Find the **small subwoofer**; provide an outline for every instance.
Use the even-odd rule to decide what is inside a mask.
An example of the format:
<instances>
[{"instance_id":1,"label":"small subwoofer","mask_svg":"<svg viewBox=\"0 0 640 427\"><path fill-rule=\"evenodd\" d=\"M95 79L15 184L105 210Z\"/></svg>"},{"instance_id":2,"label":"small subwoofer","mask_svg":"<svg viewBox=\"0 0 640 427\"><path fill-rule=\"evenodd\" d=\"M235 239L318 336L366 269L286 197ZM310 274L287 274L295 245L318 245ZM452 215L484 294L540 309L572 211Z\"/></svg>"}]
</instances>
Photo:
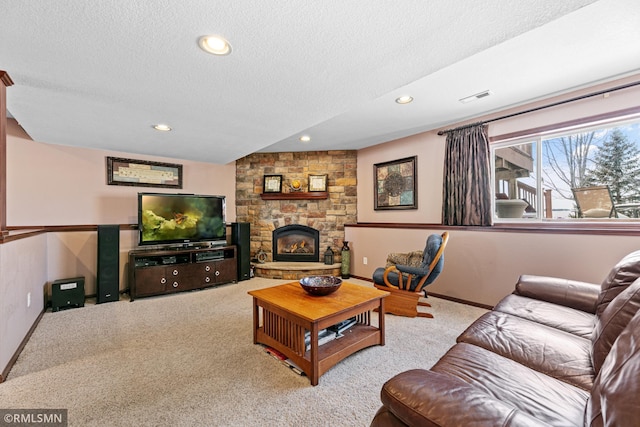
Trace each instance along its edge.
<instances>
[{"instance_id":1,"label":"small subwoofer","mask_svg":"<svg viewBox=\"0 0 640 427\"><path fill-rule=\"evenodd\" d=\"M101 303L119 301L119 242L120 228L118 224L115 225L98 225L98 250L96 303Z\"/></svg>"},{"instance_id":2,"label":"small subwoofer","mask_svg":"<svg viewBox=\"0 0 640 427\"><path fill-rule=\"evenodd\" d=\"M231 243L237 247L237 269L238 281L247 280L250 278L250 271L251 267L250 260L250 223L246 222L237 222L231 224Z\"/></svg>"},{"instance_id":3,"label":"small subwoofer","mask_svg":"<svg viewBox=\"0 0 640 427\"><path fill-rule=\"evenodd\" d=\"M84 277L75 277L77 278L62 279L52 282L51 287L51 303L52 311L56 312L62 309L75 308L84 306L85 299L84 282L85 281Z\"/></svg>"}]
</instances>

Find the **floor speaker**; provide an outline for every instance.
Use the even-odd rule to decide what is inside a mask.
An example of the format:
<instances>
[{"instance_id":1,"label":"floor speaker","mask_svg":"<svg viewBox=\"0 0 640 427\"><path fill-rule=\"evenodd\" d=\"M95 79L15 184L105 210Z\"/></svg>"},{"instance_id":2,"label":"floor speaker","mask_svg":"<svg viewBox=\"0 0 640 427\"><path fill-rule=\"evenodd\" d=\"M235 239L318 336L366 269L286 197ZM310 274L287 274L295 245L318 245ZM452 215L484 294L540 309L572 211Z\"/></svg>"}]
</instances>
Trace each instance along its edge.
<instances>
[{"instance_id":1,"label":"floor speaker","mask_svg":"<svg viewBox=\"0 0 640 427\"><path fill-rule=\"evenodd\" d=\"M119 246L120 228L117 223L116 225L98 225L98 245L97 280L97 303L113 302L119 300Z\"/></svg>"},{"instance_id":2,"label":"floor speaker","mask_svg":"<svg viewBox=\"0 0 640 427\"><path fill-rule=\"evenodd\" d=\"M250 262L250 223L246 222L237 222L231 224L231 244L236 245L237 251L237 263L238 281L247 280L250 278L250 271L251 267Z\"/></svg>"}]
</instances>

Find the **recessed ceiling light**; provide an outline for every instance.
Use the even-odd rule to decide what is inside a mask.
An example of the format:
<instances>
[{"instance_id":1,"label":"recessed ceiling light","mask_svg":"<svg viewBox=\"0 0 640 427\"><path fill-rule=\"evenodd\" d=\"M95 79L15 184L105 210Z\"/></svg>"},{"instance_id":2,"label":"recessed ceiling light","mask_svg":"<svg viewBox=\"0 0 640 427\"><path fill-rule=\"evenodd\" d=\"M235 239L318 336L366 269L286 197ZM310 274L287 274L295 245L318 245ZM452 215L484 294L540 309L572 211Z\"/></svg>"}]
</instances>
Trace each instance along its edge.
<instances>
[{"instance_id":1,"label":"recessed ceiling light","mask_svg":"<svg viewBox=\"0 0 640 427\"><path fill-rule=\"evenodd\" d=\"M395 101L396 103L401 104L407 104L412 102L414 98L408 95L403 95L405 96L398 97Z\"/></svg>"},{"instance_id":2,"label":"recessed ceiling light","mask_svg":"<svg viewBox=\"0 0 640 427\"><path fill-rule=\"evenodd\" d=\"M459 100L460 102L464 103L468 103L491 95L493 93L489 90L485 90L485 91L466 97Z\"/></svg>"},{"instance_id":3,"label":"recessed ceiling light","mask_svg":"<svg viewBox=\"0 0 640 427\"><path fill-rule=\"evenodd\" d=\"M299 140L302 142L309 142L311 139L312 138L308 135L304 135L300 136Z\"/></svg>"},{"instance_id":4,"label":"recessed ceiling light","mask_svg":"<svg viewBox=\"0 0 640 427\"><path fill-rule=\"evenodd\" d=\"M205 51L212 54L217 55L228 55L231 51L231 45L227 40L220 36L212 35L207 36L202 36L199 40L199 46Z\"/></svg>"},{"instance_id":5,"label":"recessed ceiling light","mask_svg":"<svg viewBox=\"0 0 640 427\"><path fill-rule=\"evenodd\" d=\"M164 124L155 124L157 125L153 125L153 128L159 131L165 131L163 132L170 131L173 129L168 125Z\"/></svg>"}]
</instances>

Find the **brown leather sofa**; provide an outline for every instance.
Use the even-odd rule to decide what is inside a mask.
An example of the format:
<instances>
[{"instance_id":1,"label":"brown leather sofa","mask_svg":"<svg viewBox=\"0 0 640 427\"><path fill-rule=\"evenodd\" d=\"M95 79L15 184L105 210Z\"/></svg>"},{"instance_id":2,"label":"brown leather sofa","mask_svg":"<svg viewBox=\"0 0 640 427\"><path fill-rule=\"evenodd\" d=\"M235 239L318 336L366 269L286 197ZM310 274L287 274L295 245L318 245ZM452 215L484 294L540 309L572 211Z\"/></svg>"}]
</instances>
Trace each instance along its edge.
<instances>
[{"instance_id":1,"label":"brown leather sofa","mask_svg":"<svg viewBox=\"0 0 640 427\"><path fill-rule=\"evenodd\" d=\"M480 317L459 336L456 343L430 370L416 369L400 373L385 383L381 392L382 405L370 425L378 426L640 426L640 262L640 250L623 258L611 271L601 285L556 278L525 275L520 277L514 292L499 302L493 310Z\"/></svg>"}]
</instances>

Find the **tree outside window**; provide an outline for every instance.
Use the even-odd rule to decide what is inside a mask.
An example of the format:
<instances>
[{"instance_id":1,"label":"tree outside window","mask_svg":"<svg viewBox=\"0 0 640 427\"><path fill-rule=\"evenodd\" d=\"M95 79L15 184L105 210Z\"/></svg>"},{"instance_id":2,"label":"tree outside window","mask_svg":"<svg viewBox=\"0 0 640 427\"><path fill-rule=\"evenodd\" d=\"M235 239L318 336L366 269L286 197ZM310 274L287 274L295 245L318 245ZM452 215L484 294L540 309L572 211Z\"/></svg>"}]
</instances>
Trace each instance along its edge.
<instances>
[{"instance_id":1,"label":"tree outside window","mask_svg":"<svg viewBox=\"0 0 640 427\"><path fill-rule=\"evenodd\" d=\"M595 153L593 160L593 168L587 171L586 178L586 183L590 185L608 185L613 199L614 203L619 204L636 202L640 201L640 166L638 162L640 158L640 152L637 142L629 140L628 136L616 127L607 137L603 143Z\"/></svg>"}]
</instances>

